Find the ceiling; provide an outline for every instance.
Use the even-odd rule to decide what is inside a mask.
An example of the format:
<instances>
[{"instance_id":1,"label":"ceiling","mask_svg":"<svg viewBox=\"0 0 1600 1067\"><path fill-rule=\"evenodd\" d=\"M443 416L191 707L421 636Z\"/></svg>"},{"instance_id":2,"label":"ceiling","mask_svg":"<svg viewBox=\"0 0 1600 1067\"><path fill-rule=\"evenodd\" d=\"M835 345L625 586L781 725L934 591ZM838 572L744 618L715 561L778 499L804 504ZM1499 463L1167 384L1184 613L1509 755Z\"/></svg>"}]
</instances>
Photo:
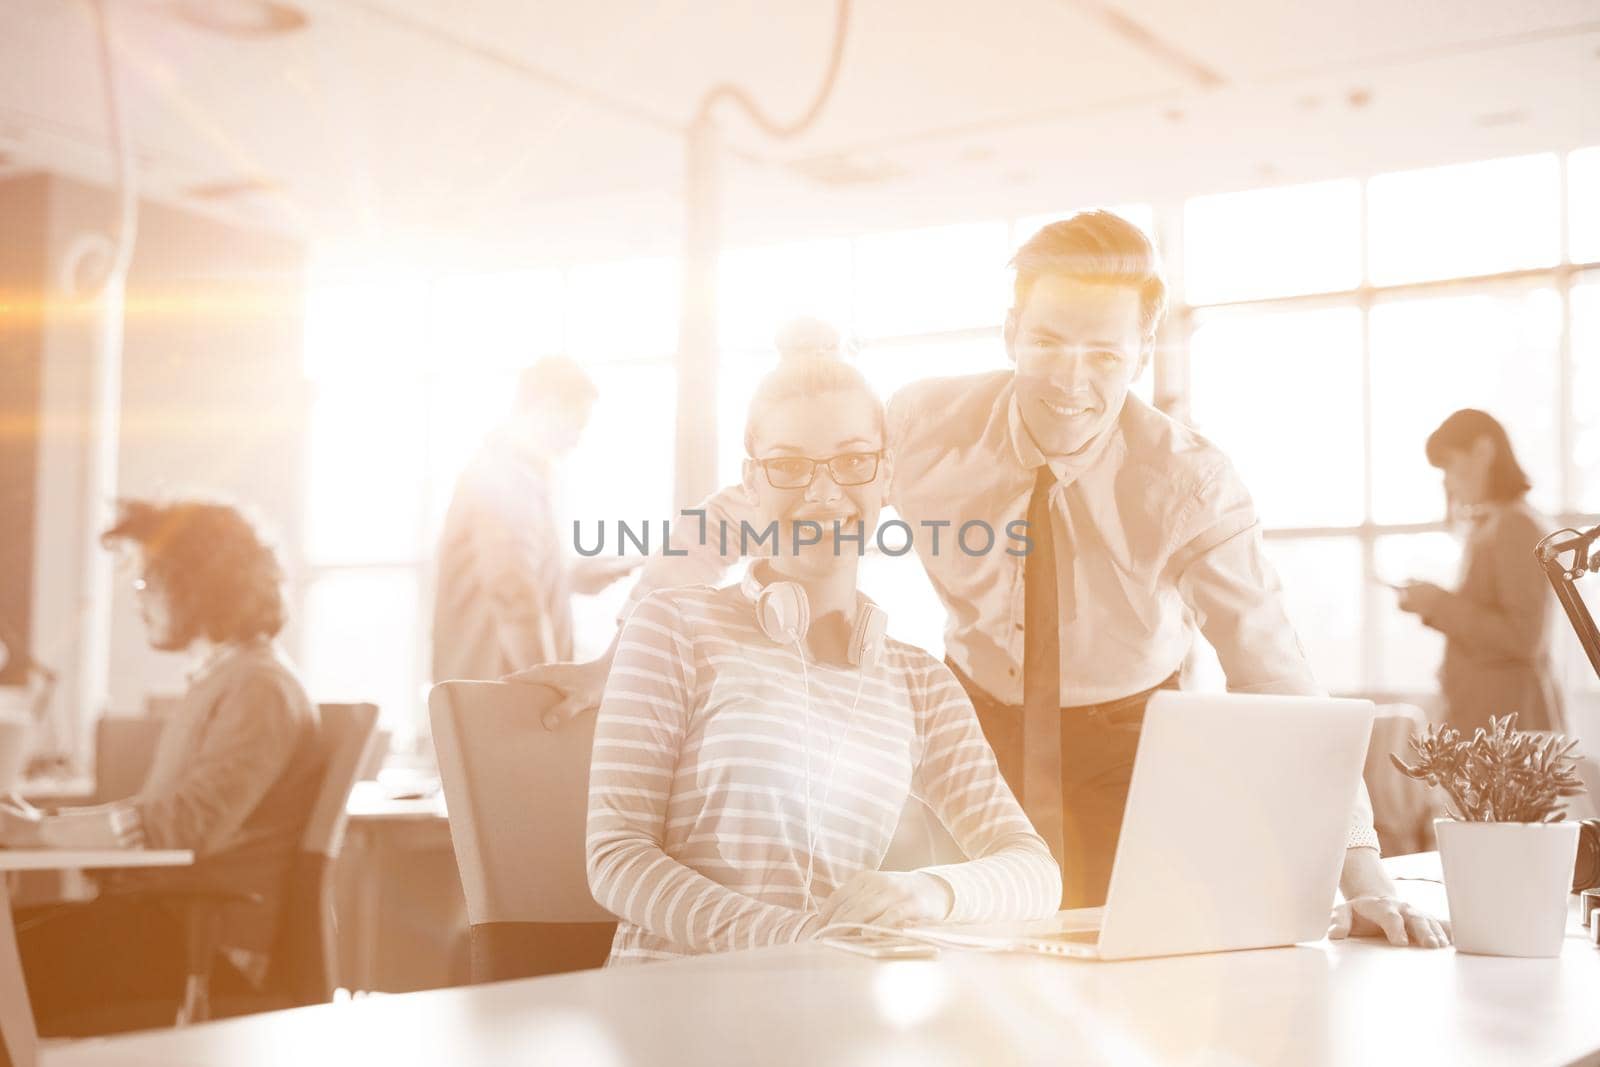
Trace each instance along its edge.
<instances>
[{"instance_id":1,"label":"ceiling","mask_svg":"<svg viewBox=\"0 0 1600 1067\"><path fill-rule=\"evenodd\" d=\"M718 108L724 240L738 244L1161 198L1600 143L1600 0L1232 1L1209 5L1167 0L855 0L838 85L816 126L794 140L773 140L731 105ZM675 252L682 235L686 130L711 86L735 81L780 121L801 114L817 90L833 38L834 0L694 0L547 2L496 0L293 0L309 23L285 35L245 39L200 29L177 15L183 0L107 0L144 195L339 246L481 263L533 263ZM86 0L0 0L0 173L41 168L102 182L112 173L92 11ZM222 8L255 0L186 0Z\"/></svg>"}]
</instances>

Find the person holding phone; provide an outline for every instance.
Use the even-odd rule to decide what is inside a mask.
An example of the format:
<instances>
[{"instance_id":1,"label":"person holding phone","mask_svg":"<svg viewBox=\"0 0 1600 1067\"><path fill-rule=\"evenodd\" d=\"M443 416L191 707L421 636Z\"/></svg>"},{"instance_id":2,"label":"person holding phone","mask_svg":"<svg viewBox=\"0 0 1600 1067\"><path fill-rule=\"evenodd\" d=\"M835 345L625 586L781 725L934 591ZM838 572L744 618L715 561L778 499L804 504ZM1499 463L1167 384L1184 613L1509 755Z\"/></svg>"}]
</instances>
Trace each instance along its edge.
<instances>
[{"instance_id":1,"label":"person holding phone","mask_svg":"<svg viewBox=\"0 0 1600 1067\"><path fill-rule=\"evenodd\" d=\"M1551 526L1525 502L1531 483L1514 454L1507 432L1495 418L1479 409L1462 409L1451 414L1428 438L1424 449L1429 463L1442 471L1449 512L1461 525L1465 539L1459 583L1453 591L1422 580L1397 585L1397 605L1446 637L1439 677L1445 709L1445 722L1467 733L1489 725L1490 717L1516 712L1520 729L1564 730L1564 703L1552 656L1552 600L1533 549Z\"/></svg>"}]
</instances>

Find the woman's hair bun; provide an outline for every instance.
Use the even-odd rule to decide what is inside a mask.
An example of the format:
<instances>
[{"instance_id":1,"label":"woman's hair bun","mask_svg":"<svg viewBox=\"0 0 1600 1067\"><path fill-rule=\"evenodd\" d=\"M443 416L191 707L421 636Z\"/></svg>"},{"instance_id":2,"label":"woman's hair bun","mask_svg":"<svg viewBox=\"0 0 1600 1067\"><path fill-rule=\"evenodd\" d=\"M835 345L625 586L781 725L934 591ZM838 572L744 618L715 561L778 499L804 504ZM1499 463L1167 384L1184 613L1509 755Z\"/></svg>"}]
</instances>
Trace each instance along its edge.
<instances>
[{"instance_id":1,"label":"woman's hair bun","mask_svg":"<svg viewBox=\"0 0 1600 1067\"><path fill-rule=\"evenodd\" d=\"M832 324L822 319L813 317L800 317L786 322L777 332L774 342L782 361L822 358L843 359L849 355L840 331Z\"/></svg>"}]
</instances>

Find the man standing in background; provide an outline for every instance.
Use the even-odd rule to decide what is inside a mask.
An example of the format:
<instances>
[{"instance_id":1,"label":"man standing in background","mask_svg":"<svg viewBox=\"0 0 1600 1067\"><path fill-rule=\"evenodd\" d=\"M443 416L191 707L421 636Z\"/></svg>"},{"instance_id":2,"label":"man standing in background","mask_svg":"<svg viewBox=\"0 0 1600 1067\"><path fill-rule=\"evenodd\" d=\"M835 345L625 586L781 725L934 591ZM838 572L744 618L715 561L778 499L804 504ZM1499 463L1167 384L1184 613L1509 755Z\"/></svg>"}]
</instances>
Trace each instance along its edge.
<instances>
[{"instance_id":1,"label":"man standing in background","mask_svg":"<svg viewBox=\"0 0 1600 1067\"><path fill-rule=\"evenodd\" d=\"M572 593L598 594L639 562L635 559L564 561L554 502L556 464L578 444L599 391L584 370L569 359L550 356L523 371L511 413L487 437L459 477L440 538L432 636L432 673L434 680L491 679L530 665L569 660L573 655Z\"/></svg>"}]
</instances>

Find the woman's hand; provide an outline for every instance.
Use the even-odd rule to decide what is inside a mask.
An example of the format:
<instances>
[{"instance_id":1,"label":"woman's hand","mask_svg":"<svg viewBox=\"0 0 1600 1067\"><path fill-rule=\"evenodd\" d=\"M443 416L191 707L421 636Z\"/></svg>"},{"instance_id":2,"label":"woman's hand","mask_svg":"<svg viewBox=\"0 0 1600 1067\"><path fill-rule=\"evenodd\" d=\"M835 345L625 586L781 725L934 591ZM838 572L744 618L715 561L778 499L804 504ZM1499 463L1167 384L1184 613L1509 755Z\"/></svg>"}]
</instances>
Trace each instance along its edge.
<instances>
[{"instance_id":1,"label":"woman's hand","mask_svg":"<svg viewBox=\"0 0 1600 1067\"><path fill-rule=\"evenodd\" d=\"M840 923L901 927L943 921L949 914L953 905L953 896L948 884L936 876L920 872L897 872L863 871L849 879L835 890L823 904L820 915L823 926Z\"/></svg>"},{"instance_id":2,"label":"woman's hand","mask_svg":"<svg viewBox=\"0 0 1600 1067\"><path fill-rule=\"evenodd\" d=\"M560 694L561 699L543 712L542 721L547 730L555 730L579 715L599 706L611 664L610 653L598 659L585 662L563 662L538 665L503 676L500 681L515 684L542 685Z\"/></svg>"},{"instance_id":3,"label":"woman's hand","mask_svg":"<svg viewBox=\"0 0 1600 1067\"><path fill-rule=\"evenodd\" d=\"M1452 940L1450 924L1394 897L1378 895L1356 897L1335 906L1328 933L1329 939L1340 939L1350 936L1384 935L1390 944L1400 946L1411 944L1429 948L1447 947Z\"/></svg>"}]
</instances>

